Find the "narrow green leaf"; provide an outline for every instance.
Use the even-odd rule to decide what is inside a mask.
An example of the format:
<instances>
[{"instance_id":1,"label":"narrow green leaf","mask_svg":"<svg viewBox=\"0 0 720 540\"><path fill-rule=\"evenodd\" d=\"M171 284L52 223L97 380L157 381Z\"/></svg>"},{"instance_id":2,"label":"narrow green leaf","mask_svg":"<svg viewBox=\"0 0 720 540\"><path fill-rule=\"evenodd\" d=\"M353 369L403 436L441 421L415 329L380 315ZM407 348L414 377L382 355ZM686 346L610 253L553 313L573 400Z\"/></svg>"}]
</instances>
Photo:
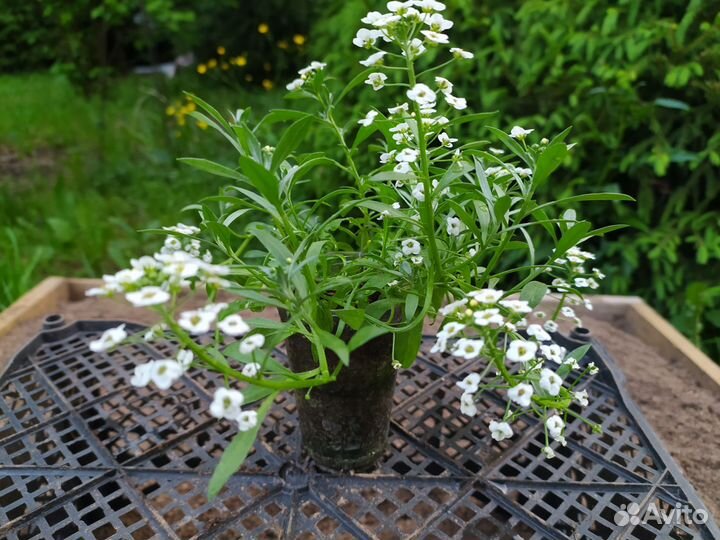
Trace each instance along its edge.
<instances>
[{"instance_id":1,"label":"narrow green leaf","mask_svg":"<svg viewBox=\"0 0 720 540\"><path fill-rule=\"evenodd\" d=\"M312 116L305 116L295 122L285 130L276 147L272 157L271 167L270 171L275 171L278 167L297 147L308 134L310 125L314 119Z\"/></svg>"},{"instance_id":2,"label":"narrow green leaf","mask_svg":"<svg viewBox=\"0 0 720 540\"><path fill-rule=\"evenodd\" d=\"M225 450L222 455L219 462L214 471L208 485L208 499L212 501L218 494L233 474L241 467L250 451L254 442L257 437L259 430L278 392L274 392L266 398L258 409L257 414L257 425L253 428L244 432L239 432Z\"/></svg>"},{"instance_id":3,"label":"narrow green leaf","mask_svg":"<svg viewBox=\"0 0 720 540\"><path fill-rule=\"evenodd\" d=\"M533 185L537 187L544 184L552 172L556 170L562 163L568 152L567 147L563 142L549 145L538 158L535 171L533 177Z\"/></svg>"},{"instance_id":4,"label":"narrow green leaf","mask_svg":"<svg viewBox=\"0 0 720 540\"><path fill-rule=\"evenodd\" d=\"M361 328L353 335L348 344L348 348L352 352L371 340L391 332L388 329L375 326L365 326Z\"/></svg>"},{"instance_id":5,"label":"narrow green leaf","mask_svg":"<svg viewBox=\"0 0 720 540\"><path fill-rule=\"evenodd\" d=\"M345 366L349 366L349 349L347 344L339 338L331 333L318 328L317 332L322 346L333 351Z\"/></svg>"},{"instance_id":6,"label":"narrow green leaf","mask_svg":"<svg viewBox=\"0 0 720 540\"><path fill-rule=\"evenodd\" d=\"M241 155L238 159L241 168L254 187L271 203L276 207L280 207L279 192L279 181L275 176L262 165L253 159Z\"/></svg>"},{"instance_id":7,"label":"narrow green leaf","mask_svg":"<svg viewBox=\"0 0 720 540\"><path fill-rule=\"evenodd\" d=\"M415 361L422 341L423 319L419 318L414 326L402 332L394 333L393 358L400 363L403 368L409 368Z\"/></svg>"},{"instance_id":8,"label":"narrow green leaf","mask_svg":"<svg viewBox=\"0 0 720 540\"><path fill-rule=\"evenodd\" d=\"M342 309L334 310L333 313L350 326L354 330L359 330L362 326L365 320L365 314L364 310L355 308L346 308Z\"/></svg>"}]
</instances>

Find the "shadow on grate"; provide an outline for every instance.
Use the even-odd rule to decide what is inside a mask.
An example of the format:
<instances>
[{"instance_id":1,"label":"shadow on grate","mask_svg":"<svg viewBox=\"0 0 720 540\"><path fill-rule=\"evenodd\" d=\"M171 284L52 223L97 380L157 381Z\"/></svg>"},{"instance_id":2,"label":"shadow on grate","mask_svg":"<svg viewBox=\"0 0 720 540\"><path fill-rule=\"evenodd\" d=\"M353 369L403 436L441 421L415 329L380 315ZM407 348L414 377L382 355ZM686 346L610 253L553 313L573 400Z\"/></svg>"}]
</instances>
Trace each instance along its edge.
<instances>
[{"instance_id":1,"label":"shadow on grate","mask_svg":"<svg viewBox=\"0 0 720 540\"><path fill-rule=\"evenodd\" d=\"M622 395L623 378L603 348L596 343L582 362L595 362L601 370L587 385L591 403L582 413L603 426L603 434L593 433L577 420L568 424L568 446L559 448L551 461L539 457L544 440L541 424L528 419L512 440L491 441L487 424L503 412L503 396L487 394L479 407L484 413L473 419L460 414L458 381L471 371L482 369L482 361L465 362L449 356L431 354L428 339L415 366L399 374L388 451L373 474L335 475L319 471L302 451L293 398L281 395L262 426L260 437L246 463L212 503L204 496L210 473L236 430L227 423L214 420L207 412L213 389L223 381L211 373L196 372L167 392L133 388L127 383L136 363L172 354L174 344L126 346L109 354L90 354L86 343L117 322L80 322L59 329L57 318L16 356L0 382L0 537L12 539L160 538L347 539L495 539L499 540L720 539L720 533L700 501L634 405ZM560 337L561 345L574 348L579 342ZM708 517L704 524L688 519L693 514Z\"/></svg>"}]
</instances>

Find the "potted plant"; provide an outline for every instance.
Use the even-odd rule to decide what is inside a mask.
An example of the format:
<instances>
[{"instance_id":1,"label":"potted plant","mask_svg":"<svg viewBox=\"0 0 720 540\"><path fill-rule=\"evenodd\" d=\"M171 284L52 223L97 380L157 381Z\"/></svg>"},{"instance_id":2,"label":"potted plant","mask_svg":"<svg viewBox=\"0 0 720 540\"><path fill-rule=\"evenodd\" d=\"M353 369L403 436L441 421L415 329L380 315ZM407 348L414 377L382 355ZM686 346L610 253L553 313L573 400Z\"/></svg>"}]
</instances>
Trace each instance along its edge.
<instances>
[{"instance_id":1,"label":"potted plant","mask_svg":"<svg viewBox=\"0 0 720 540\"><path fill-rule=\"evenodd\" d=\"M489 424L496 441L513 435L511 423L520 416L534 413L546 423L547 455L552 455L551 440L564 444L563 427L573 402L586 404L587 395L573 388L594 366L587 366L563 384L570 371L578 371L583 348L569 353L551 341L558 316L576 317L570 304L582 302L582 289L595 287L602 274L589 266L593 256L577 245L615 228L595 229L564 207L586 201L629 199L616 193L595 193L554 201L537 201L536 190L569 155L568 129L550 139L536 137L533 130L514 126L509 133L483 124L492 114L468 114L466 99L453 93L453 84L437 72L451 62L469 62L474 54L449 45L446 32L454 24L443 16L445 5L434 0L389 1L387 13L369 12L353 42L369 55L359 62L366 68L343 88L330 77L325 63L313 62L288 86L290 97L308 100L302 109L272 110L253 127L245 110L226 116L195 96L196 117L220 133L238 154L233 168L194 157L183 162L230 181L219 193L194 205L200 224L166 227L167 238L161 252L131 261L131 267L105 278L105 286L89 291L89 295L123 295L132 305L151 307L164 320L142 336L128 337L123 327L110 330L89 346L99 352L129 340L174 339L181 347L176 357L137 366L131 384L168 389L186 373L200 368L222 374L225 384L215 391L210 414L236 423L239 432L222 456L208 487L211 498L243 463L278 392L295 392L304 448L319 466L337 470L366 470L375 464L385 449L396 370L410 368L416 357L427 318L445 321L432 351L467 359L469 374L460 384L460 411L475 416L478 396L486 388L503 389L509 399L505 415ZM379 104L361 118L343 118L345 100L361 85L376 93ZM327 131L344 156L341 160L321 150L303 154L297 150L310 129ZM343 181L310 199L300 187L328 171ZM559 297L555 312L541 324L528 324L528 316L547 294ZM274 148L259 141L257 125L290 122ZM186 289L205 289L211 302L199 310L182 309ZM472 124L474 133L483 129L497 142L459 138L461 124ZM258 311L276 309L280 318L240 315L244 310ZM482 355L491 362L483 373L472 372L473 360ZM290 365L277 361L270 353L284 343ZM536 254L535 245L553 244L552 252ZM219 291L233 295L233 302L216 302ZM375 156L371 169L361 165L368 153Z\"/></svg>"}]
</instances>

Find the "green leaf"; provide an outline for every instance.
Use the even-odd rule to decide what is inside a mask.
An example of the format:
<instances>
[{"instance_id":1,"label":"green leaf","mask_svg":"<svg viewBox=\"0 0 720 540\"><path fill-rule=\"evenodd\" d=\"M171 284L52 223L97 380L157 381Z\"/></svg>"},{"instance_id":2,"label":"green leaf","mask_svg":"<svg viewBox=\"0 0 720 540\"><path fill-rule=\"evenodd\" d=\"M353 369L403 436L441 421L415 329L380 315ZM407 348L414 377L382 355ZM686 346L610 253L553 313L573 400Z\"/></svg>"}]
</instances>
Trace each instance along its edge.
<instances>
[{"instance_id":1,"label":"green leaf","mask_svg":"<svg viewBox=\"0 0 720 540\"><path fill-rule=\"evenodd\" d=\"M528 302L529 305L533 308L539 305L547 293L549 288L543 283L536 281L531 281L522 288L520 295L520 299Z\"/></svg>"},{"instance_id":2,"label":"green leaf","mask_svg":"<svg viewBox=\"0 0 720 540\"><path fill-rule=\"evenodd\" d=\"M412 319L417 309L419 302L419 298L416 294L410 293L406 296L405 309L405 317L408 321Z\"/></svg>"},{"instance_id":3,"label":"green leaf","mask_svg":"<svg viewBox=\"0 0 720 540\"><path fill-rule=\"evenodd\" d=\"M377 67L369 67L357 74L342 90L334 100L334 104L337 104L354 88L365 81L370 73L377 71Z\"/></svg>"},{"instance_id":4,"label":"green leaf","mask_svg":"<svg viewBox=\"0 0 720 540\"><path fill-rule=\"evenodd\" d=\"M280 207L279 192L279 181L275 176L262 165L251 158L240 156L238 160L240 166L250 182L266 199L276 207Z\"/></svg>"},{"instance_id":5,"label":"green leaf","mask_svg":"<svg viewBox=\"0 0 720 540\"><path fill-rule=\"evenodd\" d=\"M352 308L333 310L334 314L349 325L352 329L356 331L360 329L365 320L365 314L364 310L360 309Z\"/></svg>"},{"instance_id":6,"label":"green leaf","mask_svg":"<svg viewBox=\"0 0 720 540\"><path fill-rule=\"evenodd\" d=\"M212 501L217 495L233 474L241 467L250 451L254 442L257 437L259 430L278 392L274 392L266 398L257 411L257 425L253 428L244 432L239 432L225 450L222 455L219 462L214 471L208 485L208 499Z\"/></svg>"},{"instance_id":7,"label":"green leaf","mask_svg":"<svg viewBox=\"0 0 720 540\"><path fill-rule=\"evenodd\" d=\"M319 337L322 346L333 351L345 366L349 366L349 349L347 344L339 338L331 333L321 329L317 329L317 333Z\"/></svg>"},{"instance_id":8,"label":"green leaf","mask_svg":"<svg viewBox=\"0 0 720 540\"><path fill-rule=\"evenodd\" d=\"M557 257L561 257L566 251L579 243L579 242L586 237L591 225L586 221L581 221L576 223L566 231L564 233L558 242L554 255Z\"/></svg>"},{"instance_id":9,"label":"green leaf","mask_svg":"<svg viewBox=\"0 0 720 540\"><path fill-rule=\"evenodd\" d=\"M297 147L308 134L310 125L314 119L312 116L307 116L298 120L285 130L273 153L270 171L275 171L278 167Z\"/></svg>"},{"instance_id":10,"label":"green leaf","mask_svg":"<svg viewBox=\"0 0 720 540\"><path fill-rule=\"evenodd\" d=\"M375 326L364 326L357 331L352 337L348 343L348 347L351 352L357 349L373 339L377 338L390 332L388 329Z\"/></svg>"},{"instance_id":11,"label":"green leaf","mask_svg":"<svg viewBox=\"0 0 720 540\"><path fill-rule=\"evenodd\" d=\"M685 111L690 111L690 106L686 103L679 100L668 98L658 98L654 100L654 104L660 107Z\"/></svg>"},{"instance_id":12,"label":"green leaf","mask_svg":"<svg viewBox=\"0 0 720 540\"><path fill-rule=\"evenodd\" d=\"M248 179L243 176L242 174L235 170L225 166L206 159L185 157L186 158L179 158L178 161L189 165L197 169L214 175L232 179L249 184Z\"/></svg>"},{"instance_id":13,"label":"green leaf","mask_svg":"<svg viewBox=\"0 0 720 540\"><path fill-rule=\"evenodd\" d=\"M541 185L545 182L552 172L558 168L565 158L568 152L566 144L561 142L548 146L537 159L537 163L533 178L533 185L536 187Z\"/></svg>"},{"instance_id":14,"label":"green leaf","mask_svg":"<svg viewBox=\"0 0 720 540\"><path fill-rule=\"evenodd\" d=\"M564 359L562 364L558 370L558 374L562 377L565 377L572 369L573 360L579 362L583 359L591 347L591 344L587 344L579 347L568 353Z\"/></svg>"},{"instance_id":15,"label":"green leaf","mask_svg":"<svg viewBox=\"0 0 720 540\"><path fill-rule=\"evenodd\" d=\"M404 331L394 333L393 358L400 363L403 368L409 368L415 361L422 341L423 321L422 317L418 319L415 325Z\"/></svg>"},{"instance_id":16,"label":"green leaf","mask_svg":"<svg viewBox=\"0 0 720 540\"><path fill-rule=\"evenodd\" d=\"M533 164L529 157L519 143L502 130L488 125L488 129L516 155L522 159L529 167L533 167Z\"/></svg>"}]
</instances>

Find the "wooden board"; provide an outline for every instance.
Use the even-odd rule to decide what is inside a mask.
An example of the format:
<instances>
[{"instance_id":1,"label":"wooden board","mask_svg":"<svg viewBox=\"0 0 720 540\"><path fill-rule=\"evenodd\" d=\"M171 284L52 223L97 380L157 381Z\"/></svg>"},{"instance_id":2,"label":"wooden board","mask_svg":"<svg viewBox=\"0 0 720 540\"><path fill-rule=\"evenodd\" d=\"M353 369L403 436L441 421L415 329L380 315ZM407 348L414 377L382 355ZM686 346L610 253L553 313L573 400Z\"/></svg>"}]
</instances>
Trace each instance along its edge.
<instances>
[{"instance_id":1,"label":"wooden board","mask_svg":"<svg viewBox=\"0 0 720 540\"><path fill-rule=\"evenodd\" d=\"M599 295L592 298L595 308L592 316L607 321L622 330L635 336L668 358L684 364L697 373L699 382L715 391L720 391L720 366L696 347L639 297L629 296L609 296ZM57 311L62 304L82 299L87 288L101 285L101 280L54 277L49 277L28 292L0 314L0 340L15 326L32 319L36 319ZM426 331L434 331L434 327L427 324Z\"/></svg>"}]
</instances>

